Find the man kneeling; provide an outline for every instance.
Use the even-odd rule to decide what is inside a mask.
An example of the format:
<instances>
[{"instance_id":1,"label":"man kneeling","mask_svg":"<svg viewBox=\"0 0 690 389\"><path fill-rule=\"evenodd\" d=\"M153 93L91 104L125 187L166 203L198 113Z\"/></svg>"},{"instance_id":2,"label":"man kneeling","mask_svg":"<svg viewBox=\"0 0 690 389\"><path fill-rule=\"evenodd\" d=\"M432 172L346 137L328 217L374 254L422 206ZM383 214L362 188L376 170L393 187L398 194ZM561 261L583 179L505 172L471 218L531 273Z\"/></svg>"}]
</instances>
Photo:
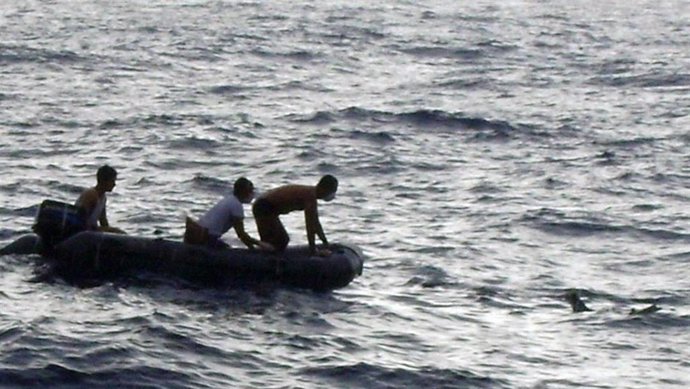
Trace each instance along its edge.
<instances>
[{"instance_id":1,"label":"man kneeling","mask_svg":"<svg viewBox=\"0 0 690 389\"><path fill-rule=\"evenodd\" d=\"M247 234L244 227L244 215L243 204L250 204L254 196L254 187L252 182L246 178L242 177L235 181L233 189L233 193L223 198L207 212L197 222L187 216L185 229L184 242L190 244L203 245L216 248L226 248L230 246L221 240L221 236L231 228L235 230L239 239L248 247L260 246L260 242Z\"/></svg>"},{"instance_id":2,"label":"man kneeling","mask_svg":"<svg viewBox=\"0 0 690 389\"><path fill-rule=\"evenodd\" d=\"M268 243L278 251L283 251L287 248L289 241L289 236L280 219L280 215L287 214L293 211L304 210L307 236L310 254L325 256L330 255L328 242L318 217L317 200L332 201L335 197L338 187L338 181L333 175L326 175L321 178L316 186L300 185L295 184L282 186L269 191L261 196L254 202L253 211L259 235L263 244ZM324 245L323 249L317 250L315 241L317 235Z\"/></svg>"}]
</instances>

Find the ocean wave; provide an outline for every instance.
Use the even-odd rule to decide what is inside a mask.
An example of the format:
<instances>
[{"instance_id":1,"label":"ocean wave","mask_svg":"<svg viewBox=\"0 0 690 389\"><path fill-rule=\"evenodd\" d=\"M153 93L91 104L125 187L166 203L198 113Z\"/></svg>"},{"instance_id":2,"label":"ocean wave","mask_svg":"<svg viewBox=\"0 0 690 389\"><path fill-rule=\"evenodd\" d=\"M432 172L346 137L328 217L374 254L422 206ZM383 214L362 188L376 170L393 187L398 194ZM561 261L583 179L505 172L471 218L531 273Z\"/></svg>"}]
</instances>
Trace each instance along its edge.
<instances>
[{"instance_id":1,"label":"ocean wave","mask_svg":"<svg viewBox=\"0 0 690 389\"><path fill-rule=\"evenodd\" d=\"M151 339L156 339L166 345L167 348L175 350L181 353L190 352L203 354L206 358L223 360L229 357L229 352L216 347L204 344L200 342L192 337L178 331L177 328L168 328L162 325L149 324L144 330L143 334L144 338Z\"/></svg>"},{"instance_id":2,"label":"ocean wave","mask_svg":"<svg viewBox=\"0 0 690 389\"><path fill-rule=\"evenodd\" d=\"M442 81L435 81L434 84L441 88L445 88L465 91L469 89L483 89L487 87L491 82L485 77L480 77L472 76L474 77L462 78L454 78Z\"/></svg>"},{"instance_id":3,"label":"ocean wave","mask_svg":"<svg viewBox=\"0 0 690 389\"><path fill-rule=\"evenodd\" d=\"M352 130L349 134L349 138L355 140L364 140L379 144L386 144L390 143L395 142L395 137L389 132L384 131L368 132L360 130Z\"/></svg>"},{"instance_id":4,"label":"ocean wave","mask_svg":"<svg viewBox=\"0 0 690 389\"><path fill-rule=\"evenodd\" d=\"M164 362L157 362L155 358L148 358L147 362L142 363L142 358L153 351L146 347L131 347L138 342L122 341L116 338L129 337L136 339L137 335L131 332L131 327L123 327L117 330L118 335L113 340L103 333L105 340L97 340L92 337L84 338L67 329L63 332L60 327L50 329L57 322L51 317L43 317L28 324L22 323L12 324L0 332L0 341L3 345L3 353L0 357L0 384L9 387L21 386L32 387L107 387L116 382L121 386L130 387L188 387L194 380L195 373L180 373L175 365L168 365ZM142 324L140 321L133 324Z\"/></svg>"},{"instance_id":5,"label":"ocean wave","mask_svg":"<svg viewBox=\"0 0 690 389\"><path fill-rule=\"evenodd\" d=\"M168 369L150 366L138 366L127 368L110 367L99 370L100 365L89 360L89 364L93 363L91 370L96 371L87 371L67 366L63 363L53 362L37 367L9 368L0 368L0 382L11 387L17 386L28 387L75 387L106 388L113 387L114 383L121 387L154 388L187 388L193 386L195 373L183 373L172 367Z\"/></svg>"},{"instance_id":6,"label":"ocean wave","mask_svg":"<svg viewBox=\"0 0 690 389\"><path fill-rule=\"evenodd\" d=\"M135 119L135 123L139 123L145 128L149 128L152 126L178 127L186 123L188 118L181 115L161 114L152 114L142 117L138 117Z\"/></svg>"},{"instance_id":7,"label":"ocean wave","mask_svg":"<svg viewBox=\"0 0 690 389\"><path fill-rule=\"evenodd\" d=\"M420 46L412 47L392 46L395 50L418 57L429 59L440 58L446 58L458 60L474 61L488 54L486 50L471 48L437 46Z\"/></svg>"},{"instance_id":8,"label":"ocean wave","mask_svg":"<svg viewBox=\"0 0 690 389\"><path fill-rule=\"evenodd\" d=\"M375 27L367 26L351 25L340 23L336 25L334 30L328 30L320 35L325 41L333 45L349 47L354 43L360 44L364 44L376 41L383 40L387 35ZM340 21L351 20L353 17L349 16L339 18ZM329 22L336 22L335 17L331 16L326 20Z\"/></svg>"},{"instance_id":9,"label":"ocean wave","mask_svg":"<svg viewBox=\"0 0 690 389\"><path fill-rule=\"evenodd\" d=\"M623 316L609 319L604 324L605 327L616 329L624 328L629 329L640 329L649 328L658 329L681 328L686 328L690 326L690 315L680 316L673 313L664 312L663 306L660 311L650 314L643 315L627 314Z\"/></svg>"},{"instance_id":10,"label":"ocean wave","mask_svg":"<svg viewBox=\"0 0 690 389\"><path fill-rule=\"evenodd\" d=\"M469 192L473 193L490 195L497 194L505 193L506 189L502 187L490 182L482 181L470 188L469 187Z\"/></svg>"},{"instance_id":11,"label":"ocean wave","mask_svg":"<svg viewBox=\"0 0 690 389\"><path fill-rule=\"evenodd\" d=\"M517 129L508 123L508 122L475 117L470 117L459 114L451 113L445 111L433 110L419 110L412 112L398 114L399 117L407 121L423 127L428 127L432 128L436 126L454 128L471 129L479 130L488 129L509 133Z\"/></svg>"},{"instance_id":12,"label":"ocean wave","mask_svg":"<svg viewBox=\"0 0 690 389\"><path fill-rule=\"evenodd\" d=\"M420 286L424 288L433 288L454 285L458 283L451 280L447 272L440 268L432 266L424 266L415 270L418 274L409 279L406 284L408 286Z\"/></svg>"},{"instance_id":13,"label":"ocean wave","mask_svg":"<svg viewBox=\"0 0 690 389\"><path fill-rule=\"evenodd\" d=\"M42 147L15 149L7 153L6 156L17 161L44 158L48 160L55 157L69 155L75 155L81 152L83 149L83 145L69 145L67 142L62 144L57 144L46 147ZM47 167L54 167L57 165L51 164Z\"/></svg>"},{"instance_id":14,"label":"ocean wave","mask_svg":"<svg viewBox=\"0 0 690 389\"><path fill-rule=\"evenodd\" d=\"M519 219L532 227L550 234L560 236L571 236L578 237L614 234L628 236L632 238L651 238L655 240L676 241L690 241L690 234L661 228L651 228L643 226L636 226L627 224L610 219L605 215L586 212L570 215L554 209L544 208L528 212Z\"/></svg>"},{"instance_id":15,"label":"ocean wave","mask_svg":"<svg viewBox=\"0 0 690 389\"><path fill-rule=\"evenodd\" d=\"M8 134L11 135L19 135L19 136L32 134L27 130L39 127L43 124L35 119L30 119L23 121L0 121L0 125L8 128Z\"/></svg>"},{"instance_id":16,"label":"ocean wave","mask_svg":"<svg viewBox=\"0 0 690 389\"><path fill-rule=\"evenodd\" d=\"M166 129L183 127L212 126L217 119L208 115L176 114L167 114L157 114L135 115L124 117L105 119L95 123L80 123L80 127L90 128L94 127L104 131L117 129L130 130L133 135L142 136L142 135L151 136L152 132L144 132L139 130L144 129L164 128ZM118 135L114 132L107 135Z\"/></svg>"},{"instance_id":17,"label":"ocean wave","mask_svg":"<svg viewBox=\"0 0 690 389\"><path fill-rule=\"evenodd\" d=\"M0 64L7 66L8 65L23 63L56 64L73 64L87 60L74 52L67 50L53 50L23 46L0 44Z\"/></svg>"},{"instance_id":18,"label":"ocean wave","mask_svg":"<svg viewBox=\"0 0 690 389\"><path fill-rule=\"evenodd\" d=\"M670 73L657 71L643 74L631 75L614 75L598 76L590 79L590 84L626 88L667 88L690 87L690 73Z\"/></svg>"},{"instance_id":19,"label":"ocean wave","mask_svg":"<svg viewBox=\"0 0 690 389\"><path fill-rule=\"evenodd\" d=\"M17 217L33 217L37 214L40 204L36 204L28 207L23 207L17 208L10 210L11 214ZM1 209L0 212L2 211Z\"/></svg>"},{"instance_id":20,"label":"ocean wave","mask_svg":"<svg viewBox=\"0 0 690 389\"><path fill-rule=\"evenodd\" d=\"M316 125L321 125L333 123L337 120L337 115L331 112L324 111L320 111L315 113L306 115L291 114L286 116L286 119L292 122L297 123L302 123Z\"/></svg>"},{"instance_id":21,"label":"ocean wave","mask_svg":"<svg viewBox=\"0 0 690 389\"><path fill-rule=\"evenodd\" d=\"M632 210L642 212L650 212L662 209L664 208L664 206L660 204L654 204L646 203L644 204L637 204L633 205Z\"/></svg>"},{"instance_id":22,"label":"ocean wave","mask_svg":"<svg viewBox=\"0 0 690 389\"><path fill-rule=\"evenodd\" d=\"M301 62L311 62L323 58L323 54L319 52L302 49L273 50L266 48L254 48L250 50L251 54L261 57L274 59L278 58L291 60Z\"/></svg>"},{"instance_id":23,"label":"ocean wave","mask_svg":"<svg viewBox=\"0 0 690 389\"><path fill-rule=\"evenodd\" d=\"M513 301L514 297L509 291L499 287L488 285L473 287L472 292L476 301L488 307L502 309L507 309L517 313L529 308L526 306Z\"/></svg>"},{"instance_id":24,"label":"ocean wave","mask_svg":"<svg viewBox=\"0 0 690 389\"><path fill-rule=\"evenodd\" d=\"M213 193L222 193L229 192L232 187L233 182L221 179L214 177L207 176L202 174L198 174L193 177L191 181L194 186L205 191Z\"/></svg>"},{"instance_id":25,"label":"ocean wave","mask_svg":"<svg viewBox=\"0 0 690 389\"><path fill-rule=\"evenodd\" d=\"M6 243L30 229L38 202L45 198L77 199L68 183L92 185L99 161L111 161L123 172L108 209L113 222L135 235L181 239L184 209L196 217L230 190L238 172L249 172L258 183L310 182L312 177L333 170L341 179L343 194L319 211L329 240L358 240L368 254L368 271L346 288L325 295L264 284L241 287L195 283L144 273L76 287L59 277L29 283L40 256L7 256L0 261L0 346L0 387L29 387L355 388L442 387L577 387L580 370L587 376L579 386L626 387L685 387L677 371L687 367L688 287L690 220L683 208L689 199L687 114L688 70L682 66L686 23L672 3L610 9L598 16L577 5L557 4L517 7L496 2L466 3L397 1L382 3L215 1L83 2L83 7L69 7L56 0L2 3L9 17L0 46L0 68L6 84L0 92L0 159L4 164L0 186L0 239ZM569 284L579 287L593 312L576 315L558 293ZM295 241L306 241L302 213L281 217ZM612 364L596 364L618 358L652 374L611 375ZM657 303L663 310L641 320L628 320L628 310ZM256 238L256 224L247 219L245 227ZM613 342L586 342L593 335ZM664 361L664 348L677 352ZM237 244L234 232L225 237Z\"/></svg>"},{"instance_id":26,"label":"ocean wave","mask_svg":"<svg viewBox=\"0 0 690 389\"><path fill-rule=\"evenodd\" d=\"M132 123L118 119L107 119L109 120L105 120L98 124L97 128L101 130L120 129L129 127Z\"/></svg>"},{"instance_id":27,"label":"ocean wave","mask_svg":"<svg viewBox=\"0 0 690 389\"><path fill-rule=\"evenodd\" d=\"M397 112L373 110L356 107L351 107L336 111L321 111L307 115L288 114L287 119L296 123L319 125L342 121L359 122L369 122L379 125L403 125L417 127L426 130L464 130L487 131L492 132L495 136L508 137L515 133L535 133L531 127L524 125L514 125L506 121L467 116L460 113L454 113L441 110L422 109L405 112Z\"/></svg>"},{"instance_id":28,"label":"ocean wave","mask_svg":"<svg viewBox=\"0 0 690 389\"><path fill-rule=\"evenodd\" d=\"M174 150L197 150L202 151L209 154L212 150L221 146L221 143L213 139L203 138L193 136L187 137L174 139L168 142L168 147Z\"/></svg>"},{"instance_id":29,"label":"ocean wave","mask_svg":"<svg viewBox=\"0 0 690 389\"><path fill-rule=\"evenodd\" d=\"M615 58L611 59L607 59L602 63L597 65L598 71L603 77L611 77L611 75L620 74L624 74L630 72L634 67L637 63L637 61L633 59L627 58Z\"/></svg>"},{"instance_id":30,"label":"ocean wave","mask_svg":"<svg viewBox=\"0 0 690 389\"><path fill-rule=\"evenodd\" d=\"M446 388L495 388L510 387L503 380L475 374L469 371L437 368L433 367L420 367L416 369L392 368L370 364L365 362L361 362L351 365L314 367L302 369L304 373L327 379L331 385L335 387L352 388L350 387L377 388L428 387L441 389Z\"/></svg>"},{"instance_id":31,"label":"ocean wave","mask_svg":"<svg viewBox=\"0 0 690 389\"><path fill-rule=\"evenodd\" d=\"M209 92L212 94L220 95L222 96L231 95L235 97L239 94L246 91L250 89L250 88L244 86L238 85L220 85L209 88Z\"/></svg>"},{"instance_id":32,"label":"ocean wave","mask_svg":"<svg viewBox=\"0 0 690 389\"><path fill-rule=\"evenodd\" d=\"M634 137L636 138L624 139L596 140L591 143L607 147L612 147L624 149L635 149L644 146L654 145L663 139L652 137Z\"/></svg>"}]
</instances>

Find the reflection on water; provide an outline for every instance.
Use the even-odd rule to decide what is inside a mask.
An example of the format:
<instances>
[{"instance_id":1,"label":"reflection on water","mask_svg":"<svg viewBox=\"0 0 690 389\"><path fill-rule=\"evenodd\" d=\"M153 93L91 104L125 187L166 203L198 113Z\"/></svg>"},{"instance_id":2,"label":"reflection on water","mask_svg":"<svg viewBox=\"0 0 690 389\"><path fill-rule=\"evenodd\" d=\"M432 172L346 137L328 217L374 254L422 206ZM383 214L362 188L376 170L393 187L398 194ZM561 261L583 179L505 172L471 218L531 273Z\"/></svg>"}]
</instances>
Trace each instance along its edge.
<instances>
[{"instance_id":1,"label":"reflection on water","mask_svg":"<svg viewBox=\"0 0 690 389\"><path fill-rule=\"evenodd\" d=\"M218 199L238 176L247 176L263 191L289 182L310 184L328 172L342 182L337 199L318 208L329 241L350 241L362 247L367 258L363 276L344 289L325 294L261 285L250 288L213 288L146 274L76 287L59 278L29 283L42 260L34 256L5 255L0 262L0 343L0 380L11 386L302 387L492 387L600 386L636 388L689 386L682 361L688 359L688 340L687 207L688 79L684 71L689 34L682 0L629 8L606 2L586 6L554 0L532 5L481 1L473 3L287 3L159 2L129 4L1 3L3 42L0 46L0 165L0 243L5 244L29 231L40 202L48 198L72 204L100 164L108 163L119 169L118 184L108 201L108 219L133 235L181 240L185 214L200 214ZM305 243L303 215L295 213L282 217L294 243ZM574 314L562 295L572 287L581 291L592 311ZM629 309L656 303L662 311L631 318ZM246 229L256 231L249 211Z\"/></svg>"}]
</instances>

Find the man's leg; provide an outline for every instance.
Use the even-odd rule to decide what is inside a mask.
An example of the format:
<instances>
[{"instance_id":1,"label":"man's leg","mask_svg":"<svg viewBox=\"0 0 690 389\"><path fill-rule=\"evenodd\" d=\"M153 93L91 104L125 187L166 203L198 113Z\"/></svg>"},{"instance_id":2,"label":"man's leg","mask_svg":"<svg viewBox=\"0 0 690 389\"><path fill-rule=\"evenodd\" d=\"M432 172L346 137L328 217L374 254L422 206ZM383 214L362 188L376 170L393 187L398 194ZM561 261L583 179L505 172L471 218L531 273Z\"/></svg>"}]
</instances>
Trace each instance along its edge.
<instances>
[{"instance_id":1,"label":"man's leg","mask_svg":"<svg viewBox=\"0 0 690 389\"><path fill-rule=\"evenodd\" d=\"M269 243L278 251L284 251L287 246L289 241L289 237L282 223L277 215L267 216L255 217L257 228L261 241Z\"/></svg>"}]
</instances>

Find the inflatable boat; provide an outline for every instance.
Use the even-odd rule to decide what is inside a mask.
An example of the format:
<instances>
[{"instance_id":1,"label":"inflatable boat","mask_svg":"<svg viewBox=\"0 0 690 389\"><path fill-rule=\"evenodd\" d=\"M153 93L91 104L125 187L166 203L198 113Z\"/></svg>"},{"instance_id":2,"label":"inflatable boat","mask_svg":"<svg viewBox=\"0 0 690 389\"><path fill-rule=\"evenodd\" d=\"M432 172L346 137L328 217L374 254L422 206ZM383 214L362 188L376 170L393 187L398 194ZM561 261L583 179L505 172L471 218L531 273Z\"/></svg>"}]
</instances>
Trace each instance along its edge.
<instances>
[{"instance_id":1,"label":"inflatable boat","mask_svg":"<svg viewBox=\"0 0 690 389\"><path fill-rule=\"evenodd\" d=\"M135 272L147 272L170 275L205 284L225 284L269 281L291 286L323 291L345 287L356 277L362 274L364 260L361 251L352 245L332 244L330 248L331 254L324 257L310 255L307 246L288 247L285 251L279 253L241 248L212 248L164 239L137 237L126 235L88 231L63 233L55 233L55 226L51 227L47 219L56 219L47 212L39 211L40 216L34 229L40 235L25 235L0 250L0 255L11 254L40 254L53 262L58 273L67 278L105 278ZM70 223L63 210L59 225L65 230L64 226ZM41 208L48 209L50 205Z\"/></svg>"}]
</instances>

